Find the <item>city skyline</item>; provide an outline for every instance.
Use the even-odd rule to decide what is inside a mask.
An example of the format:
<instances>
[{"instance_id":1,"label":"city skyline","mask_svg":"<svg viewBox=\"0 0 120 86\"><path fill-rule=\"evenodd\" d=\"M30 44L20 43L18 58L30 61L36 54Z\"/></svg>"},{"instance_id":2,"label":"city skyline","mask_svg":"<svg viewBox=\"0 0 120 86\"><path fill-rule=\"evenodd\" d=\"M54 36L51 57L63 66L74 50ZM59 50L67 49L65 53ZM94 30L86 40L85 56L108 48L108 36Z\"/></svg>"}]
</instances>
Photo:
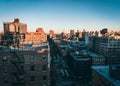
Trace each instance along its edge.
<instances>
[{"instance_id":1,"label":"city skyline","mask_svg":"<svg viewBox=\"0 0 120 86\"><path fill-rule=\"evenodd\" d=\"M28 26L28 30L31 31L35 31L36 29L36 28L40 27L44 28L45 32L47 32L48 33L50 29L54 30L56 34L57 33L61 33L63 31L67 32L71 29L78 30L78 28L81 32L84 29L92 31L95 30L99 31L103 28L107 28L111 30L118 31L120 26L119 24L120 20L119 16L120 12L120 1L118 0L59 0L22 0L18 1L14 0L1 0L0 3L0 8L1 12L0 17L0 31L4 30L3 29L3 22L9 22L13 21L13 18L19 18L21 21L22 22L27 24Z\"/></svg>"}]
</instances>

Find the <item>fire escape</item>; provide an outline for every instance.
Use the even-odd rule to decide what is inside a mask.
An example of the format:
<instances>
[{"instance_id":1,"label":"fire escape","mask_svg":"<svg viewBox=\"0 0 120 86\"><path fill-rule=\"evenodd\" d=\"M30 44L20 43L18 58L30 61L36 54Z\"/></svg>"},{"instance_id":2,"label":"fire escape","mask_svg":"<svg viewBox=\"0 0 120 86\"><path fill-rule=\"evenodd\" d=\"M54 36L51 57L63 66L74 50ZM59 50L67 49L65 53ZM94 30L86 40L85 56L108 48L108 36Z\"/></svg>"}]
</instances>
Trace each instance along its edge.
<instances>
[{"instance_id":1,"label":"fire escape","mask_svg":"<svg viewBox=\"0 0 120 86\"><path fill-rule=\"evenodd\" d=\"M12 74L14 78L13 77L13 81L12 86L24 86L25 85L24 74L25 73L24 69L22 65L23 62L24 64L24 57L22 56L18 56L16 52L15 51L10 53L14 54L13 55L13 59L12 57L11 64L13 65L12 68L13 66Z\"/></svg>"}]
</instances>

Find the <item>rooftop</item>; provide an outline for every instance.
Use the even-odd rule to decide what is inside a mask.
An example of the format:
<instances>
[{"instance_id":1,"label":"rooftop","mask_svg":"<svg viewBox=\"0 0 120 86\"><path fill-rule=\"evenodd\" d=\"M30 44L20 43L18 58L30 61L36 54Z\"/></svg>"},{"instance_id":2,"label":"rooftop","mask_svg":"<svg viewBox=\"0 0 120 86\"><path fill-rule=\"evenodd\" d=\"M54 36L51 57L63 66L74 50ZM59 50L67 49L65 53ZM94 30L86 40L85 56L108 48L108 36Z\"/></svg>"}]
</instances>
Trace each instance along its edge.
<instances>
[{"instance_id":1,"label":"rooftop","mask_svg":"<svg viewBox=\"0 0 120 86\"><path fill-rule=\"evenodd\" d=\"M90 60L90 56L86 53L87 54L83 53L79 52L80 51L77 51L69 53L71 54L71 57L72 55L74 59L78 60L82 60L86 61Z\"/></svg>"},{"instance_id":2,"label":"rooftop","mask_svg":"<svg viewBox=\"0 0 120 86\"><path fill-rule=\"evenodd\" d=\"M46 42L41 42L43 43L35 44L26 44L23 46L18 47L20 48L8 47L10 48L6 47L3 47L3 45L0 49L0 52L4 52L15 51L35 51L42 50L46 50L50 47L48 47L48 43Z\"/></svg>"},{"instance_id":3,"label":"rooftop","mask_svg":"<svg viewBox=\"0 0 120 86\"><path fill-rule=\"evenodd\" d=\"M112 83L112 84L116 86L120 86L120 81L115 79L116 78L112 78L109 74L109 66L92 66L92 69L101 75L106 79Z\"/></svg>"},{"instance_id":4,"label":"rooftop","mask_svg":"<svg viewBox=\"0 0 120 86\"><path fill-rule=\"evenodd\" d=\"M87 53L91 56L93 57L91 58L99 58L97 57L101 58L104 58L104 56L94 53L90 52Z\"/></svg>"}]
</instances>

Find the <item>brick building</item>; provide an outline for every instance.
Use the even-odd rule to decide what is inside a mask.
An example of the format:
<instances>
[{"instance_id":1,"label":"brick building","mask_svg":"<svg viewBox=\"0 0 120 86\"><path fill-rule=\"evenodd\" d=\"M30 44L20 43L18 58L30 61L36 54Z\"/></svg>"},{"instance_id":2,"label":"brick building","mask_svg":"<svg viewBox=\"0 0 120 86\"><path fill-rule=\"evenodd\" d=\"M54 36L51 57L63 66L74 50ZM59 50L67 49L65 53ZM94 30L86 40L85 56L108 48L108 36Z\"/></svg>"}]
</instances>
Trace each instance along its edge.
<instances>
[{"instance_id":1,"label":"brick building","mask_svg":"<svg viewBox=\"0 0 120 86\"><path fill-rule=\"evenodd\" d=\"M47 42L47 36L45 32L44 32L42 28L39 28L35 31L37 32L27 32L27 25L19 22L21 21L18 18L13 21L15 22L8 22L4 23L4 34L0 35L1 40L0 53L0 85L3 86L49 86L50 84L50 63L50 57L49 46Z\"/></svg>"},{"instance_id":2,"label":"brick building","mask_svg":"<svg viewBox=\"0 0 120 86\"><path fill-rule=\"evenodd\" d=\"M35 31L37 32L28 32L25 34L25 38L23 42L24 43L32 43L35 42L33 43L46 42L47 40L47 36L45 32L44 32L42 28L39 28ZM22 42L21 43L22 45Z\"/></svg>"},{"instance_id":3,"label":"brick building","mask_svg":"<svg viewBox=\"0 0 120 86\"><path fill-rule=\"evenodd\" d=\"M109 67L110 66L93 66L92 69L92 86L120 86L120 80L119 80L114 77L110 76ZM119 75L120 74L116 75L119 76Z\"/></svg>"},{"instance_id":4,"label":"brick building","mask_svg":"<svg viewBox=\"0 0 120 86\"><path fill-rule=\"evenodd\" d=\"M2 37L2 41L1 42L3 46L7 46L20 47L20 46L28 43L31 44L34 42L34 43L45 42L47 41L47 36L45 32L44 32L42 28L39 28L35 31L37 32L28 32L27 29L27 24L20 23L20 20L17 18L15 18L13 22L8 22L4 23L4 35Z\"/></svg>"},{"instance_id":5,"label":"brick building","mask_svg":"<svg viewBox=\"0 0 120 86\"><path fill-rule=\"evenodd\" d=\"M50 67L49 52L49 48L46 42L41 45L32 44L34 45L27 45L23 47L25 48L13 49L4 49L4 48L0 50L0 77L0 85L3 86L49 86L50 84L50 79L49 75Z\"/></svg>"},{"instance_id":6,"label":"brick building","mask_svg":"<svg viewBox=\"0 0 120 86\"><path fill-rule=\"evenodd\" d=\"M27 24L20 23L20 20L17 18L15 18L13 22L4 22L3 26L4 24L4 32L7 33L16 33L14 32L18 33L16 32L22 33L26 33L27 31Z\"/></svg>"},{"instance_id":7,"label":"brick building","mask_svg":"<svg viewBox=\"0 0 120 86\"><path fill-rule=\"evenodd\" d=\"M107 36L102 36L100 37L92 35L87 35L89 39L88 40L88 46L89 50L101 55L103 55L105 57L105 61L107 61L104 63L109 64L119 64L120 62L120 41L119 36L113 36L115 37Z\"/></svg>"},{"instance_id":8,"label":"brick building","mask_svg":"<svg viewBox=\"0 0 120 86\"><path fill-rule=\"evenodd\" d=\"M91 70L92 60L90 56L86 54L83 54L77 51L76 52L72 52L67 56L68 58L68 62L67 62L70 69L73 75L74 80L79 82L81 86L82 85L88 85L89 81L90 83L91 77Z\"/></svg>"},{"instance_id":9,"label":"brick building","mask_svg":"<svg viewBox=\"0 0 120 86\"><path fill-rule=\"evenodd\" d=\"M74 30L70 30L70 36L74 36L75 34Z\"/></svg>"},{"instance_id":10,"label":"brick building","mask_svg":"<svg viewBox=\"0 0 120 86\"><path fill-rule=\"evenodd\" d=\"M106 63L109 64L119 64L120 62L120 39L116 39L112 37L102 37L100 38L99 49L99 54L104 55L106 58Z\"/></svg>"}]
</instances>

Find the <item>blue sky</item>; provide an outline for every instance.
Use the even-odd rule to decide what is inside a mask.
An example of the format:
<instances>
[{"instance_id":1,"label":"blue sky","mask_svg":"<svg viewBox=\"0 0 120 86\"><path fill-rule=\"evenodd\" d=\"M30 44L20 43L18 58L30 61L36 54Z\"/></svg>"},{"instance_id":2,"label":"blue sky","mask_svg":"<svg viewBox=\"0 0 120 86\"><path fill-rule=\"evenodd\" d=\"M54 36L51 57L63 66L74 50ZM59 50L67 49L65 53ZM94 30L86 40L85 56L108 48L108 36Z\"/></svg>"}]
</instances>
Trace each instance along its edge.
<instances>
[{"instance_id":1,"label":"blue sky","mask_svg":"<svg viewBox=\"0 0 120 86\"><path fill-rule=\"evenodd\" d=\"M79 29L81 31L84 29L93 31L94 30L99 30L106 27L110 29L111 30L120 30L120 0L0 0L0 31L4 30L3 29L3 22L11 22L15 19L13 18L20 18L20 19L22 23L26 23L28 26L28 31L34 31L39 27L43 27L45 31L45 32L49 32L50 29L53 29L56 33L63 32L61 31L69 32L70 29L75 29L75 30Z\"/></svg>"}]
</instances>

